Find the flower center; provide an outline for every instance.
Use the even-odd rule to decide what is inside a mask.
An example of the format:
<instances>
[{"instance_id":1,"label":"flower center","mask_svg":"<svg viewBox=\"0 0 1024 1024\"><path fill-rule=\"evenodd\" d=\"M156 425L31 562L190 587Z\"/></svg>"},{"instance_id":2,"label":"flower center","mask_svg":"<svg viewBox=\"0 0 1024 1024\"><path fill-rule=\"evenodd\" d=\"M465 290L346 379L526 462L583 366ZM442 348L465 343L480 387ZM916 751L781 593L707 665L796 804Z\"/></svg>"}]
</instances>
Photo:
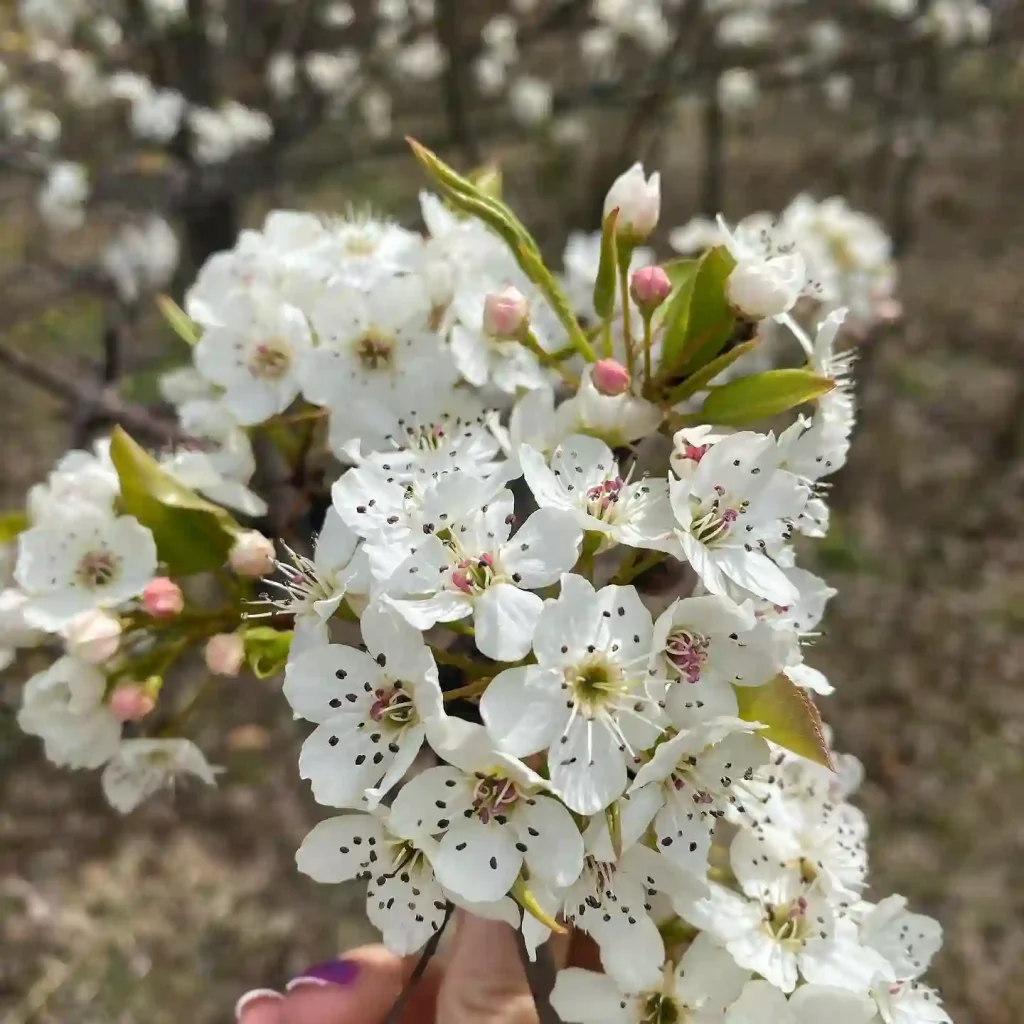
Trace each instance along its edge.
<instances>
[{"instance_id":1,"label":"flower center","mask_svg":"<svg viewBox=\"0 0 1024 1024\"><path fill-rule=\"evenodd\" d=\"M292 356L286 344L280 339L270 339L256 345L251 354L248 365L251 373L258 378L272 381L281 379L288 373L292 365Z\"/></svg>"},{"instance_id":2,"label":"flower center","mask_svg":"<svg viewBox=\"0 0 1024 1024\"><path fill-rule=\"evenodd\" d=\"M602 655L597 654L576 665L565 669L565 678L571 689L577 703L582 704L585 713L591 715L606 705L617 701L628 689L621 670L609 662Z\"/></svg>"},{"instance_id":3,"label":"flower center","mask_svg":"<svg viewBox=\"0 0 1024 1024\"><path fill-rule=\"evenodd\" d=\"M352 231L347 236L343 244L344 251L348 254L354 256L371 256L377 251L377 240L368 233L356 231Z\"/></svg>"},{"instance_id":4,"label":"flower center","mask_svg":"<svg viewBox=\"0 0 1024 1024\"><path fill-rule=\"evenodd\" d=\"M457 561L450 577L451 584L458 590L468 595L475 596L482 592L495 581L497 574L493 558L490 554L485 553L475 558L462 558Z\"/></svg>"},{"instance_id":5,"label":"flower center","mask_svg":"<svg viewBox=\"0 0 1024 1024\"><path fill-rule=\"evenodd\" d=\"M711 546L725 539L729 534L733 525L750 503L746 501L738 501L727 496L723 487L717 484L714 488L715 496L708 502L700 502L695 509L694 517L689 530L696 540L707 546Z\"/></svg>"},{"instance_id":6,"label":"flower center","mask_svg":"<svg viewBox=\"0 0 1024 1024\"><path fill-rule=\"evenodd\" d=\"M667 639L665 651L666 658L680 676L690 683L698 683L703 667L708 657L710 642L706 637L694 631L681 628L672 632Z\"/></svg>"},{"instance_id":7,"label":"flower center","mask_svg":"<svg viewBox=\"0 0 1024 1024\"><path fill-rule=\"evenodd\" d=\"M605 480L587 491L587 504L586 511L592 516L600 520L609 521L613 519L624 485L622 480L618 478Z\"/></svg>"},{"instance_id":8,"label":"flower center","mask_svg":"<svg viewBox=\"0 0 1024 1024\"><path fill-rule=\"evenodd\" d=\"M119 572L121 560L107 549L87 552L80 561L76 573L76 578L80 585L89 589L102 588L115 580Z\"/></svg>"},{"instance_id":9,"label":"flower center","mask_svg":"<svg viewBox=\"0 0 1024 1024\"><path fill-rule=\"evenodd\" d=\"M678 1024L681 1016L679 1007L674 999L662 993L655 993L645 998L642 1004L640 1012L640 1024Z\"/></svg>"},{"instance_id":10,"label":"flower center","mask_svg":"<svg viewBox=\"0 0 1024 1024\"><path fill-rule=\"evenodd\" d=\"M765 927L769 934L778 942L788 949L796 950L802 947L810 930L807 914L808 905L805 897L801 896L787 905L767 906L766 911Z\"/></svg>"},{"instance_id":11,"label":"flower center","mask_svg":"<svg viewBox=\"0 0 1024 1024\"><path fill-rule=\"evenodd\" d=\"M521 795L514 782L500 775L478 775L472 798L473 807L482 824L487 824L493 817L503 824L503 817L516 805Z\"/></svg>"},{"instance_id":12,"label":"flower center","mask_svg":"<svg viewBox=\"0 0 1024 1024\"><path fill-rule=\"evenodd\" d=\"M354 347L356 356L363 368L368 372L387 371L393 367L396 344L395 338L391 335L376 328L371 328L356 341Z\"/></svg>"},{"instance_id":13,"label":"flower center","mask_svg":"<svg viewBox=\"0 0 1024 1024\"><path fill-rule=\"evenodd\" d=\"M706 444L697 446L685 444L682 449L681 456L685 459L693 462L699 464L704 456L711 448L711 444Z\"/></svg>"},{"instance_id":14,"label":"flower center","mask_svg":"<svg viewBox=\"0 0 1024 1024\"><path fill-rule=\"evenodd\" d=\"M403 727L410 724L415 724L418 720L415 705L412 699L402 688L402 682L396 681L391 689L381 688L374 691L374 700L370 710L370 715L373 720L397 727Z\"/></svg>"}]
</instances>

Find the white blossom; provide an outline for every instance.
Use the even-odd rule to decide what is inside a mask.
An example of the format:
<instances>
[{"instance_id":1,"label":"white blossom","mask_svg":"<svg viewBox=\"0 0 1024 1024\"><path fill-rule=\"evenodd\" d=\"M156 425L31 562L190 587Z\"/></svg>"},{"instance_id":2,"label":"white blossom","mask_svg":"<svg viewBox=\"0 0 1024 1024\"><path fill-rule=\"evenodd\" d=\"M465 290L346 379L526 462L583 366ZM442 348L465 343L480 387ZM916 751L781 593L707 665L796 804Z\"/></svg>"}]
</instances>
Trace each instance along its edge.
<instances>
[{"instance_id":1,"label":"white blossom","mask_svg":"<svg viewBox=\"0 0 1024 1024\"><path fill-rule=\"evenodd\" d=\"M155 739L125 739L104 769L101 779L104 794L111 806L124 815L129 813L158 791L174 784L180 774L194 776L208 785L215 785L217 769L210 766L200 749L191 741L179 738Z\"/></svg>"}]
</instances>

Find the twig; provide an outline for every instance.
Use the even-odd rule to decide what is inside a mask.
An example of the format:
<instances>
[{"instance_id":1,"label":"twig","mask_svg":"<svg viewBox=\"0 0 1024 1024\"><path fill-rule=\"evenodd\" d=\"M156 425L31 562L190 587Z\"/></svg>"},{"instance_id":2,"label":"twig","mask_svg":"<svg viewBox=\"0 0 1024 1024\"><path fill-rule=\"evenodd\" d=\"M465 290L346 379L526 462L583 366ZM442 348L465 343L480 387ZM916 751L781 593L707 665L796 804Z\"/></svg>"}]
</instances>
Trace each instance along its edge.
<instances>
[{"instance_id":1,"label":"twig","mask_svg":"<svg viewBox=\"0 0 1024 1024\"><path fill-rule=\"evenodd\" d=\"M454 911L454 904L449 902L446 909L444 918L437 930L426 943L413 971L399 996L386 1017L384 1024L396 1024L401 1017L406 1004L426 970L429 962L436 952L444 932Z\"/></svg>"},{"instance_id":2,"label":"twig","mask_svg":"<svg viewBox=\"0 0 1024 1024\"><path fill-rule=\"evenodd\" d=\"M110 388L100 386L91 381L78 380L72 375L66 376L47 366L43 366L15 348L0 343L0 366L6 367L12 373L62 399L77 409L90 409L97 416L122 425L132 433L167 445L189 440L188 436L174 423L153 414L139 406L126 402Z\"/></svg>"}]
</instances>

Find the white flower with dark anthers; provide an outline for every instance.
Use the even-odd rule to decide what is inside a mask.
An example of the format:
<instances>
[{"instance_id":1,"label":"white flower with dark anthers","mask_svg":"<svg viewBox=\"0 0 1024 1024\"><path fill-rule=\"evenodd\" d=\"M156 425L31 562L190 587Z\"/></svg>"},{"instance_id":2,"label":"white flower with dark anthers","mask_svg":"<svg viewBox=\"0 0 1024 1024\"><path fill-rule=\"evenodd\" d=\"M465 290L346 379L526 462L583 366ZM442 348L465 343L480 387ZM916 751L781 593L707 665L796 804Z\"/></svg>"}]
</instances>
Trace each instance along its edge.
<instances>
[{"instance_id":1,"label":"white flower with dark anthers","mask_svg":"<svg viewBox=\"0 0 1024 1024\"><path fill-rule=\"evenodd\" d=\"M195 364L201 373L224 389L222 400L242 424L257 424L285 410L299 393L299 371L311 348L310 329L305 317L298 309L278 300L265 291L237 291L231 303L222 307L223 321L207 327L194 350Z\"/></svg>"},{"instance_id":2,"label":"white flower with dark anthers","mask_svg":"<svg viewBox=\"0 0 1024 1024\"><path fill-rule=\"evenodd\" d=\"M342 475L332 486L332 499L339 516L366 543L365 547L371 570L377 580L389 580L396 567L430 538L478 510L501 492L506 482L517 476L517 464L507 462L484 478L453 466L446 472L433 468L428 475L418 473L410 479L406 473L407 463L400 461L395 464L382 458L365 461Z\"/></svg>"},{"instance_id":3,"label":"white flower with dark anthers","mask_svg":"<svg viewBox=\"0 0 1024 1024\"><path fill-rule=\"evenodd\" d=\"M364 449L391 449L388 439L400 433L400 421L416 409L425 417L442 411L459 376L439 334L430 327L431 301L421 277L411 274L380 279L369 292L335 284L310 311L310 321L319 341L301 366L299 376L305 398L330 410L330 444L340 454L346 444L358 437Z\"/></svg>"},{"instance_id":4,"label":"white flower with dark anthers","mask_svg":"<svg viewBox=\"0 0 1024 1024\"><path fill-rule=\"evenodd\" d=\"M139 594L156 573L157 553L152 533L132 516L114 516L95 507L72 502L58 514L55 509L45 521L19 535L15 579L32 600L26 610L26 619L34 625L50 630L57 630L79 614L92 609L114 607Z\"/></svg>"},{"instance_id":5,"label":"white flower with dark anthers","mask_svg":"<svg viewBox=\"0 0 1024 1024\"><path fill-rule=\"evenodd\" d=\"M796 644L792 634L757 621L752 604L737 605L729 598L717 594L678 599L665 610L655 623L649 672L653 678L666 680L665 709L668 717L678 729L687 729L699 722L722 715L735 716L738 708L733 686L760 686L767 682L791 661Z\"/></svg>"},{"instance_id":6,"label":"white flower with dark anthers","mask_svg":"<svg viewBox=\"0 0 1024 1024\"><path fill-rule=\"evenodd\" d=\"M308 248L309 257L323 262L330 267L338 283L362 289L373 289L383 279L414 271L422 259L423 240L421 236L391 221L377 217L364 210L350 209L342 219L320 219L321 231L318 238Z\"/></svg>"},{"instance_id":7,"label":"white flower with dark anthers","mask_svg":"<svg viewBox=\"0 0 1024 1024\"><path fill-rule=\"evenodd\" d=\"M641 549L666 549L675 547L670 539L674 524L666 480L643 478L633 481L621 477L617 458L602 440L584 435L575 435L564 440L554 451L549 464L541 453L527 445L520 446L519 456L524 475L539 506L569 512L584 530L607 535L606 544L618 543Z\"/></svg>"},{"instance_id":8,"label":"white flower with dark anthers","mask_svg":"<svg viewBox=\"0 0 1024 1024\"><path fill-rule=\"evenodd\" d=\"M304 743L299 760L300 776L311 781L314 798L326 806L359 807L371 788L370 802L377 802L401 780L417 756L426 735L426 722L444 712L436 664L423 638L392 609L376 601L365 610L359 623L367 651L336 644L312 647L290 659L285 674L284 693L296 715L318 725Z\"/></svg>"},{"instance_id":9,"label":"white flower with dark anthers","mask_svg":"<svg viewBox=\"0 0 1024 1024\"><path fill-rule=\"evenodd\" d=\"M577 882L566 890L552 891L542 885L530 886L540 906L551 915L560 916L575 928L586 932L598 943L603 968L625 991L640 991L655 983L665 956L665 944L652 914L655 899L660 895L680 906L693 907L707 894L706 883L680 869L654 850L635 842L616 857L612 849L606 825L601 821L601 828L595 829L593 823L585 836L586 848L583 870ZM533 949L547 938L548 930L533 917L523 918L522 928L528 949Z\"/></svg>"},{"instance_id":10,"label":"white flower with dark anthers","mask_svg":"<svg viewBox=\"0 0 1024 1024\"><path fill-rule=\"evenodd\" d=\"M386 471L400 481L421 477L427 480L456 470L477 478L486 478L498 469L501 450L497 410L486 408L471 395L459 390L454 392L441 413L422 415L415 410L397 420L398 432L387 439L394 449L364 454L358 439L345 446L343 456L356 465L370 463Z\"/></svg>"},{"instance_id":11,"label":"white flower with dark anthers","mask_svg":"<svg viewBox=\"0 0 1024 1024\"><path fill-rule=\"evenodd\" d=\"M628 445L655 432L664 417L663 411L652 403L627 391L615 396L602 395L595 387L589 366L583 373L578 392L556 409L554 432L557 439L576 434L585 434L599 438L614 448Z\"/></svg>"},{"instance_id":12,"label":"white flower with dark anthers","mask_svg":"<svg viewBox=\"0 0 1024 1024\"><path fill-rule=\"evenodd\" d=\"M820 799L784 799L762 804L752 801L750 810L739 816L745 826L734 839L730 849L730 860L737 877L753 886L760 881L767 884L785 872L797 878L814 878L832 900L848 902L857 899L867 880L867 826L862 813L850 804Z\"/></svg>"},{"instance_id":13,"label":"white flower with dark anthers","mask_svg":"<svg viewBox=\"0 0 1024 1024\"><path fill-rule=\"evenodd\" d=\"M773 891L749 895L734 892L716 883L710 883L710 897L689 912L680 914L721 941L739 965L760 974L775 987L788 994L796 988L801 960L826 951L834 926L834 912L823 895L802 885L793 885L787 875Z\"/></svg>"},{"instance_id":14,"label":"white flower with dark anthers","mask_svg":"<svg viewBox=\"0 0 1024 1024\"><path fill-rule=\"evenodd\" d=\"M343 522L334 509L329 509L314 547L314 556L310 558L286 548L290 560L275 563L282 580L268 578L264 582L276 591L276 596L265 596L261 599L273 607L268 611L254 613L253 618L279 613L295 616L295 637L291 650L295 654L311 644L326 643L328 638L327 624L347 596L366 594L370 584L368 566L359 545L359 537Z\"/></svg>"},{"instance_id":15,"label":"white flower with dark anthers","mask_svg":"<svg viewBox=\"0 0 1024 1024\"><path fill-rule=\"evenodd\" d=\"M755 319L781 316L789 312L808 288L807 269L803 256L787 241L782 242L760 223L739 224L734 232L730 230L721 215L717 221L726 245L736 264L726 283L726 298L742 315Z\"/></svg>"},{"instance_id":16,"label":"white flower with dark anthers","mask_svg":"<svg viewBox=\"0 0 1024 1024\"><path fill-rule=\"evenodd\" d=\"M639 991L632 987L624 990L608 975L579 968L559 970L551 997L552 1006L566 1024L720 1024L726 1007L735 1000L749 974L737 966L726 951L705 934L700 934L689 946L678 963L652 964L650 981Z\"/></svg>"},{"instance_id":17,"label":"white flower with dark anthers","mask_svg":"<svg viewBox=\"0 0 1024 1024\"><path fill-rule=\"evenodd\" d=\"M875 905L867 903L857 905L853 910L860 921L859 930L861 941L881 953L891 963L897 979L904 981L920 978L927 970L941 946L942 926L929 916L908 912L906 898L894 894Z\"/></svg>"},{"instance_id":18,"label":"white flower with dark anthers","mask_svg":"<svg viewBox=\"0 0 1024 1024\"><path fill-rule=\"evenodd\" d=\"M561 595L544 606L533 634L533 649L537 663L504 671L491 682L480 701L482 718L501 748L520 758L547 749L551 788L571 810L581 814L597 814L625 791L628 761L654 742L661 730L662 713L644 687L653 627L650 615L633 587L608 586L597 592L582 576L566 575L561 578Z\"/></svg>"},{"instance_id":19,"label":"white flower with dark anthers","mask_svg":"<svg viewBox=\"0 0 1024 1024\"><path fill-rule=\"evenodd\" d=\"M218 769L210 765L201 751L193 742L183 738L153 739L140 738L122 741L115 755L107 764L101 776L102 791L113 808L123 814L129 813L147 799L165 787L172 786L178 776L184 774L196 777L208 785L215 785Z\"/></svg>"},{"instance_id":20,"label":"white flower with dark anthers","mask_svg":"<svg viewBox=\"0 0 1024 1024\"><path fill-rule=\"evenodd\" d=\"M473 616L476 647L486 656L498 661L517 661L529 652L535 627L545 602L530 590L551 586L577 562L584 533L570 514L554 509L540 508L512 535L514 495L505 488L484 506L461 520L438 524L446 537L430 536L392 573L386 588L397 609L418 629Z\"/></svg>"},{"instance_id":21,"label":"white flower with dark anthers","mask_svg":"<svg viewBox=\"0 0 1024 1024\"><path fill-rule=\"evenodd\" d=\"M74 768L96 768L108 760L117 752L121 734L121 725L104 702L106 679L98 669L69 657L63 657L46 670L28 679L22 694L22 703L17 720L22 731L43 739L46 757L56 765Z\"/></svg>"},{"instance_id":22,"label":"white flower with dark anthers","mask_svg":"<svg viewBox=\"0 0 1024 1024\"><path fill-rule=\"evenodd\" d=\"M912 981L903 981L890 984L881 982L873 986L871 993L877 1007L878 1016L884 1024L954 1024L944 1009L938 992L928 986Z\"/></svg>"},{"instance_id":23,"label":"white flower with dark anthers","mask_svg":"<svg viewBox=\"0 0 1024 1024\"><path fill-rule=\"evenodd\" d=\"M453 719L432 722L428 727L429 742L449 764L423 771L404 785L392 804L391 818L405 827L441 836L433 862L437 878L447 889L472 902L492 902L505 897L525 865L529 877L553 888L565 888L576 881L583 867L584 841L568 809L546 793L547 782L516 759L497 750L483 727Z\"/></svg>"},{"instance_id":24,"label":"white flower with dark anthers","mask_svg":"<svg viewBox=\"0 0 1024 1024\"><path fill-rule=\"evenodd\" d=\"M392 953L402 957L415 952L439 930L452 902L487 919L515 921L505 900L495 904L471 904L446 891L436 879L432 865L438 844L428 835L407 830L389 818L386 811L379 809L373 813L349 813L321 821L304 839L296 855L298 869L320 883L339 883L359 878L368 879L366 909L370 922L381 931L384 943Z\"/></svg>"},{"instance_id":25,"label":"white flower with dark anthers","mask_svg":"<svg viewBox=\"0 0 1024 1024\"><path fill-rule=\"evenodd\" d=\"M762 980L754 980L747 983L739 997L727 1011L724 1024L851 1024L868 1024L874 1016L875 1008L871 1000L860 994L826 985L805 985L800 987L788 998L777 988Z\"/></svg>"},{"instance_id":26,"label":"white flower with dark anthers","mask_svg":"<svg viewBox=\"0 0 1024 1024\"><path fill-rule=\"evenodd\" d=\"M407 955L416 951L439 929L446 915L450 900L436 879L430 859L437 845L427 835L402 831L381 811L374 814L358 813L346 814L321 821L304 839L296 855L298 869L320 883L339 883L358 878L368 878L366 910L369 920L381 931L385 945L396 955Z\"/></svg>"},{"instance_id":27,"label":"white flower with dark anthers","mask_svg":"<svg viewBox=\"0 0 1024 1024\"><path fill-rule=\"evenodd\" d=\"M660 851L678 866L703 878L717 820L725 816L727 807L735 806L742 797L741 783L752 778L755 770L769 760L770 752L766 741L753 734L758 725L731 718L717 718L680 733L657 746L650 760L641 766L630 788L640 804L651 805L642 792L652 787L659 796L650 811Z\"/></svg>"},{"instance_id":28,"label":"white flower with dark anthers","mask_svg":"<svg viewBox=\"0 0 1024 1024\"><path fill-rule=\"evenodd\" d=\"M795 476L778 468L779 449L774 436L745 431L728 436L709 448L687 480L670 481L670 497L677 521L676 536L683 553L709 591L716 594L728 593L730 585L778 604L785 604L797 596L794 587L768 554L768 544L776 545L789 537L792 522L805 505L809 491Z\"/></svg>"}]
</instances>

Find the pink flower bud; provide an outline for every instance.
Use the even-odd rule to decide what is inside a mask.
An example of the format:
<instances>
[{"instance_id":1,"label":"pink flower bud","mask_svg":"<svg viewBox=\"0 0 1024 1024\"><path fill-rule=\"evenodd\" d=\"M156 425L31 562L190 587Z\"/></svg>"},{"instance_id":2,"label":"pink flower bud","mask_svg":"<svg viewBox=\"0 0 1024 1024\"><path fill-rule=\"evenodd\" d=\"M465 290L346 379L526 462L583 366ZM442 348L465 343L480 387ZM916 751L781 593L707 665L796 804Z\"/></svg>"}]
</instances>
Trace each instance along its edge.
<instances>
[{"instance_id":1,"label":"pink flower bud","mask_svg":"<svg viewBox=\"0 0 1024 1024\"><path fill-rule=\"evenodd\" d=\"M484 299L483 328L486 334L501 339L516 339L529 325L529 305L527 299L512 285L498 293L489 295Z\"/></svg>"},{"instance_id":2,"label":"pink flower bud","mask_svg":"<svg viewBox=\"0 0 1024 1024\"><path fill-rule=\"evenodd\" d=\"M138 683L130 683L118 687L111 696L109 705L111 713L119 722L132 722L140 720L152 711L156 703L153 697L149 694Z\"/></svg>"},{"instance_id":3,"label":"pink flower bud","mask_svg":"<svg viewBox=\"0 0 1024 1024\"><path fill-rule=\"evenodd\" d=\"M247 531L238 535L229 555L229 567L240 576L259 577L269 575L275 567L276 554L273 542L257 531Z\"/></svg>"},{"instance_id":4,"label":"pink flower bud","mask_svg":"<svg viewBox=\"0 0 1024 1024\"><path fill-rule=\"evenodd\" d=\"M631 280L630 293L633 300L643 312L650 314L664 302L671 292L672 284L666 272L658 265L639 268L632 276Z\"/></svg>"},{"instance_id":5,"label":"pink flower bud","mask_svg":"<svg viewBox=\"0 0 1024 1024\"><path fill-rule=\"evenodd\" d=\"M143 605L148 614L154 618L161 619L167 619L172 618L180 614L184 606L184 596L180 587L167 577L157 577L148 584L142 594Z\"/></svg>"},{"instance_id":6,"label":"pink flower bud","mask_svg":"<svg viewBox=\"0 0 1024 1024\"><path fill-rule=\"evenodd\" d=\"M213 635L209 640L204 650L204 658L208 669L216 675L231 676L236 676L241 669L244 659L244 640L238 633Z\"/></svg>"},{"instance_id":7,"label":"pink flower bud","mask_svg":"<svg viewBox=\"0 0 1024 1024\"><path fill-rule=\"evenodd\" d=\"M607 396L616 396L622 394L628 389L630 382L630 376L628 370L614 359L603 359L594 364L592 371L592 381L596 390L601 394Z\"/></svg>"}]
</instances>

